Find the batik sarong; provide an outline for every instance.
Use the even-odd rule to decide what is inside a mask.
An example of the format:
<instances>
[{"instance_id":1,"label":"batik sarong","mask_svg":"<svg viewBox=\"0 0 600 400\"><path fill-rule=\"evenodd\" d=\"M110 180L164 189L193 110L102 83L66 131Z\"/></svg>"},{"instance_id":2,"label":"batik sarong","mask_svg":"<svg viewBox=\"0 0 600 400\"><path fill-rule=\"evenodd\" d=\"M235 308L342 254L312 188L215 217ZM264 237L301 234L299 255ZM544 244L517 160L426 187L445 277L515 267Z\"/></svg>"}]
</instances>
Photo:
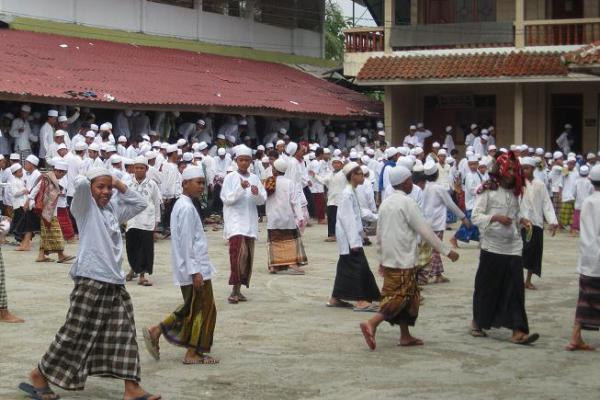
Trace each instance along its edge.
<instances>
[{"instance_id":1,"label":"batik sarong","mask_svg":"<svg viewBox=\"0 0 600 400\"><path fill-rule=\"evenodd\" d=\"M393 325L398 324L407 324L413 327L417 319L420 303L420 291L418 287L416 278L417 268L405 269L397 269L384 267L383 270L384 281L382 291L382 298L379 313L383 315L385 320Z\"/></svg>"}]
</instances>

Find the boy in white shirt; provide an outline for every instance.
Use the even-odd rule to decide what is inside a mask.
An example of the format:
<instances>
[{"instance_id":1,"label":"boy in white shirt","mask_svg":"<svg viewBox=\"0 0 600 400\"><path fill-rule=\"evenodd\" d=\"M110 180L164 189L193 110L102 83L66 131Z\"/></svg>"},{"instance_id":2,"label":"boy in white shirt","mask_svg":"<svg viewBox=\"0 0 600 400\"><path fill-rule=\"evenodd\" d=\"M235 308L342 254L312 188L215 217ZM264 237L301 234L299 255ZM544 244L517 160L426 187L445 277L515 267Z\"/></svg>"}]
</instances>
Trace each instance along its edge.
<instances>
[{"instance_id":1,"label":"boy in white shirt","mask_svg":"<svg viewBox=\"0 0 600 400\"><path fill-rule=\"evenodd\" d=\"M579 176L575 182L575 198L573 218L573 222L571 228L572 236L576 236L579 234L580 226L580 221L581 207L585 199L594 193L594 187L588 176L591 168L585 165L579 168Z\"/></svg>"}]
</instances>

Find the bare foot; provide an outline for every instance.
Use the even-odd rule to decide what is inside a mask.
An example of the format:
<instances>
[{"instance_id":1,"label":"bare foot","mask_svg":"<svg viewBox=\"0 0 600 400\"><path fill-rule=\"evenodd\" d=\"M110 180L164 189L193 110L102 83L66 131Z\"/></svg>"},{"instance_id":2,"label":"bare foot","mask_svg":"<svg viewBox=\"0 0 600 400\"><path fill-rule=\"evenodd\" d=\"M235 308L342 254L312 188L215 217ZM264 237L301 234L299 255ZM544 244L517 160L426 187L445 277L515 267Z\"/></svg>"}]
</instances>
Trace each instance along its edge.
<instances>
[{"instance_id":1,"label":"bare foot","mask_svg":"<svg viewBox=\"0 0 600 400\"><path fill-rule=\"evenodd\" d=\"M371 350L375 350L376 348L375 334L376 330L367 320L366 322L364 322L360 323L360 328L364 337L365 340L368 346Z\"/></svg>"},{"instance_id":2,"label":"bare foot","mask_svg":"<svg viewBox=\"0 0 600 400\"><path fill-rule=\"evenodd\" d=\"M537 287L531 283L530 282L525 284L525 289L532 290L537 290Z\"/></svg>"},{"instance_id":3,"label":"bare foot","mask_svg":"<svg viewBox=\"0 0 600 400\"><path fill-rule=\"evenodd\" d=\"M416 346L420 346L424 345L424 343L421 339L410 336L405 336L407 337L401 337L399 341L398 346L407 347Z\"/></svg>"},{"instance_id":4,"label":"bare foot","mask_svg":"<svg viewBox=\"0 0 600 400\"><path fill-rule=\"evenodd\" d=\"M456 238L452 237L449 241L453 248L456 249L458 248L458 243Z\"/></svg>"},{"instance_id":5,"label":"bare foot","mask_svg":"<svg viewBox=\"0 0 600 400\"><path fill-rule=\"evenodd\" d=\"M18 246L13 250L18 251L30 251L31 249L31 247L24 247Z\"/></svg>"},{"instance_id":6,"label":"bare foot","mask_svg":"<svg viewBox=\"0 0 600 400\"><path fill-rule=\"evenodd\" d=\"M48 382L42 374L37 367L31 371L29 375L29 379L34 388L38 389L42 389L48 387Z\"/></svg>"},{"instance_id":7,"label":"bare foot","mask_svg":"<svg viewBox=\"0 0 600 400\"><path fill-rule=\"evenodd\" d=\"M131 400L139 398L146 396L147 400L159 400L162 398L161 395L152 395L146 392L138 383L131 381L125 381L125 389L124 400Z\"/></svg>"},{"instance_id":8,"label":"bare foot","mask_svg":"<svg viewBox=\"0 0 600 400\"><path fill-rule=\"evenodd\" d=\"M0 322L9 323L24 323L25 321L11 313L10 312L9 310L0 310Z\"/></svg>"},{"instance_id":9,"label":"bare foot","mask_svg":"<svg viewBox=\"0 0 600 400\"><path fill-rule=\"evenodd\" d=\"M596 348L582 341L581 341L577 343L570 343L564 348L568 351L594 351L597 349Z\"/></svg>"},{"instance_id":10,"label":"bare foot","mask_svg":"<svg viewBox=\"0 0 600 400\"><path fill-rule=\"evenodd\" d=\"M195 354L189 355L187 353L183 361L183 364L190 365L212 365L219 364L220 360L217 359L205 354Z\"/></svg>"}]
</instances>

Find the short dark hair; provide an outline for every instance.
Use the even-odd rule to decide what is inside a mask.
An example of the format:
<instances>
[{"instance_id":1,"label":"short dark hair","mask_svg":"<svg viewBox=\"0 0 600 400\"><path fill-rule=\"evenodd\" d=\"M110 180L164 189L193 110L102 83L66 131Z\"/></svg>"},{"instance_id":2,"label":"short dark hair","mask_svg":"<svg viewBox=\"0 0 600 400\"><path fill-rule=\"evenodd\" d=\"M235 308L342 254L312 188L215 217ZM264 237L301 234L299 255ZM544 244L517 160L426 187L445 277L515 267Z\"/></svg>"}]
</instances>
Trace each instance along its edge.
<instances>
[{"instance_id":1,"label":"short dark hair","mask_svg":"<svg viewBox=\"0 0 600 400\"><path fill-rule=\"evenodd\" d=\"M320 148L317 148L315 152L315 156L317 156L317 157L324 153L324 152L323 148L319 147Z\"/></svg>"},{"instance_id":2,"label":"short dark hair","mask_svg":"<svg viewBox=\"0 0 600 400\"><path fill-rule=\"evenodd\" d=\"M417 184L423 181L425 181L427 180L425 175L424 172L413 172L412 175L412 179L414 184Z\"/></svg>"},{"instance_id":3,"label":"short dark hair","mask_svg":"<svg viewBox=\"0 0 600 400\"><path fill-rule=\"evenodd\" d=\"M438 179L439 175L439 170L434 173L435 174L429 175L425 175L425 179L429 182L434 182Z\"/></svg>"},{"instance_id":4,"label":"short dark hair","mask_svg":"<svg viewBox=\"0 0 600 400\"><path fill-rule=\"evenodd\" d=\"M600 189L600 181L591 181L595 189Z\"/></svg>"}]
</instances>

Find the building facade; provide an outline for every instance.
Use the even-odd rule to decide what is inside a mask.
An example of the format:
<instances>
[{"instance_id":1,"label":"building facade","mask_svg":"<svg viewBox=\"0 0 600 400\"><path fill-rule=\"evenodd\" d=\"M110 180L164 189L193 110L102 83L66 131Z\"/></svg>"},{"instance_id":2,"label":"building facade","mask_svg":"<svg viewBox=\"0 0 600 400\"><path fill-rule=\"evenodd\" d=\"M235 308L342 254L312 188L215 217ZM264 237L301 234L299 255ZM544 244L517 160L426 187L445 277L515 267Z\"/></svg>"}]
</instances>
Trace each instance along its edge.
<instances>
[{"instance_id":1,"label":"building facade","mask_svg":"<svg viewBox=\"0 0 600 400\"><path fill-rule=\"evenodd\" d=\"M434 133L434 140L443 140L445 125L457 127L455 142L462 144L471 124L495 127L498 144L505 146L524 143L549 149L557 148L555 141L567 123L573 125L576 151L587 151L600 149L600 80L597 70L568 62L570 55L597 51L597 46L585 46L600 40L600 2L595 0L398 0L370 1L366 2L381 27L351 29L346 32L345 74L357 77L358 84L384 87L385 93L385 121L387 137L394 144L399 144L412 122L423 121Z\"/></svg>"}]
</instances>

